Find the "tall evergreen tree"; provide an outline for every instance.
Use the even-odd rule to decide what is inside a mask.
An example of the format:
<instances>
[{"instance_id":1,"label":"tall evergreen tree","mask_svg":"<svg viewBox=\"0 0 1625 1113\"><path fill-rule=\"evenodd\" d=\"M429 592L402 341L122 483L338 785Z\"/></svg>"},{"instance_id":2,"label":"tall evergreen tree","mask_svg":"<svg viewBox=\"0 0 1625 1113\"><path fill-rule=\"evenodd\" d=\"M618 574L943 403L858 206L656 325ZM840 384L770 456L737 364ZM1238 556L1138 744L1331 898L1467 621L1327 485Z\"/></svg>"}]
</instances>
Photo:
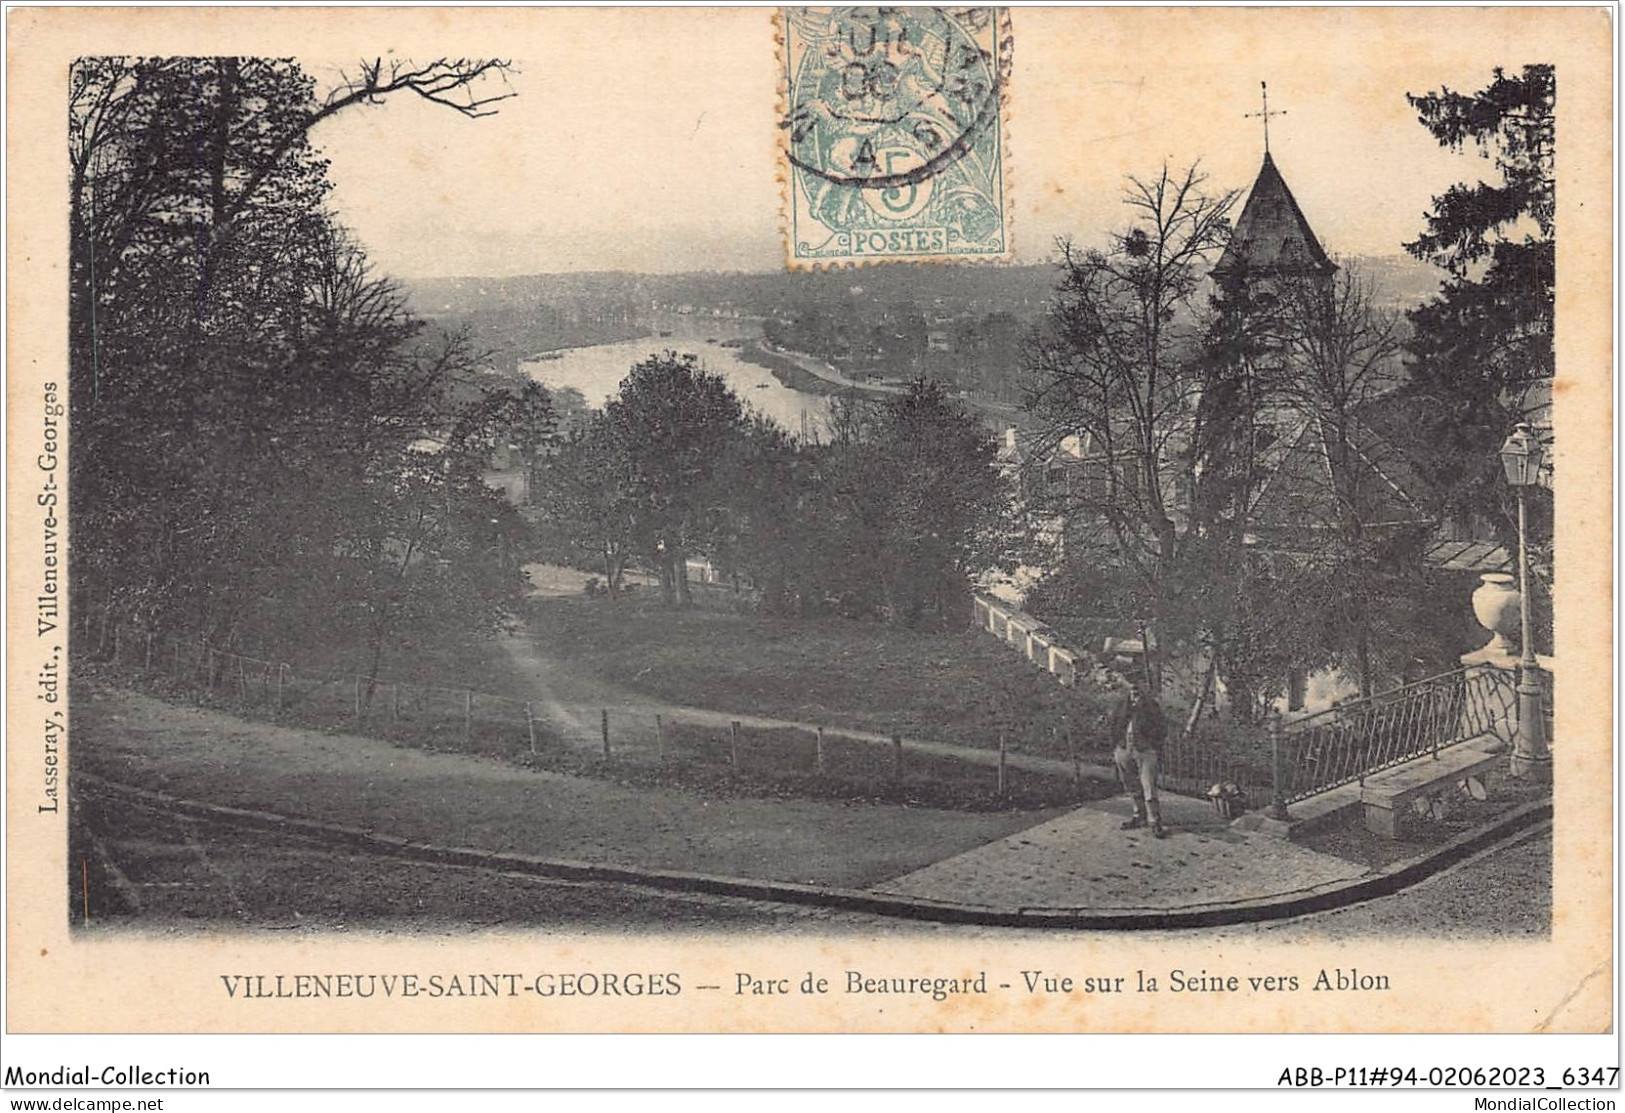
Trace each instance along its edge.
<instances>
[{"instance_id":1,"label":"tall evergreen tree","mask_svg":"<svg viewBox=\"0 0 1625 1113\"><path fill-rule=\"evenodd\" d=\"M1440 266L1447 274L1439 296L1411 313L1409 393L1419 401L1416 452L1440 494L1440 510L1472 530L1488 527L1510 540L1515 519L1495 454L1515 423L1531 418L1542 405L1538 385L1554 375L1555 235L1554 127L1556 82L1552 65L1527 65L1515 76L1496 68L1490 85L1469 95L1447 89L1408 98L1423 125L1448 149L1472 147L1493 164L1501 180L1454 186L1436 198L1424 232L1406 247L1411 254Z\"/></svg>"}]
</instances>

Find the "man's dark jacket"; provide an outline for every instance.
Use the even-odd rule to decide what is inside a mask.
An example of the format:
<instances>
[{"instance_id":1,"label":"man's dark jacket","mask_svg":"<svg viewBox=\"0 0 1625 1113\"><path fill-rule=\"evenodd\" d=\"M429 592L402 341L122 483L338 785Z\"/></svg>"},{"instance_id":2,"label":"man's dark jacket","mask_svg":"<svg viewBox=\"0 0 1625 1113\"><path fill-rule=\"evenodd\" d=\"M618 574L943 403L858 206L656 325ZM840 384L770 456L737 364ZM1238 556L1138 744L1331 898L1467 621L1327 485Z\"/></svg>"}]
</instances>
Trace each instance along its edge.
<instances>
[{"instance_id":1,"label":"man's dark jacket","mask_svg":"<svg viewBox=\"0 0 1625 1113\"><path fill-rule=\"evenodd\" d=\"M1128 725L1132 714L1134 722L1134 733L1136 750L1159 750L1166 737L1166 722L1164 714L1155 700L1143 695L1131 711L1129 696L1123 695L1114 705L1108 718L1108 730L1113 749L1125 746Z\"/></svg>"}]
</instances>

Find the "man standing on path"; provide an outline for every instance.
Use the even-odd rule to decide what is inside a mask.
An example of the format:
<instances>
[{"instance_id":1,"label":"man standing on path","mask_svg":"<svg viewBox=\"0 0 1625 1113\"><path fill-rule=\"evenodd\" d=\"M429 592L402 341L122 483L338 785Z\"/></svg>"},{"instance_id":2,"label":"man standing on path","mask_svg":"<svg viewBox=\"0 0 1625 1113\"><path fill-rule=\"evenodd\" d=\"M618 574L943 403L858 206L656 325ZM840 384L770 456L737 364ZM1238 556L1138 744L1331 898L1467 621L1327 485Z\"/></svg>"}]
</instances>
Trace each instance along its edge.
<instances>
[{"instance_id":1,"label":"man standing on path","mask_svg":"<svg viewBox=\"0 0 1625 1113\"><path fill-rule=\"evenodd\" d=\"M1161 747L1166 735L1166 720L1158 703L1146 693L1144 682L1139 677L1131 680L1118 673L1118 681L1126 689L1111 710L1108 726L1114 749L1114 760L1121 783L1133 800L1134 812L1132 818L1121 825L1124 831L1144 827L1149 820L1154 836L1161 839L1168 835L1162 821L1157 785Z\"/></svg>"}]
</instances>

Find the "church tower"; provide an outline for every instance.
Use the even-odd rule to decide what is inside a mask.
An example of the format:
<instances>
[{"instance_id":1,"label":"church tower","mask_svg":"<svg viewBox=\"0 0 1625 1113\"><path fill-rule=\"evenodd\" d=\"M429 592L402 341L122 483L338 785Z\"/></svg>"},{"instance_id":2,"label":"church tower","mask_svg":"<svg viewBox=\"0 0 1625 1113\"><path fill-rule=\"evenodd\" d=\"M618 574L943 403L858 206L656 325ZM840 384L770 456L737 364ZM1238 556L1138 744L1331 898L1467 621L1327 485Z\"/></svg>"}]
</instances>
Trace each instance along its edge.
<instances>
[{"instance_id":1,"label":"church tower","mask_svg":"<svg viewBox=\"0 0 1625 1113\"><path fill-rule=\"evenodd\" d=\"M1329 292L1335 267L1323 249L1274 162L1269 147L1269 120L1286 112L1269 110L1267 83L1261 81L1262 111L1248 116L1263 121L1264 160L1230 240L1212 274L1226 294L1280 294L1283 283L1303 284L1316 293ZM1263 298L1265 304L1275 299Z\"/></svg>"},{"instance_id":2,"label":"church tower","mask_svg":"<svg viewBox=\"0 0 1625 1113\"><path fill-rule=\"evenodd\" d=\"M1416 527L1429 521L1410 493L1420 486L1401 456L1367 423L1375 393L1354 387L1347 377L1353 368L1309 366L1316 350L1328 357L1339 345L1301 342L1305 329L1334 333L1339 328L1336 285L1338 268L1325 251L1269 152L1267 124L1271 113L1265 101L1264 159L1228 244L1212 272L1222 313L1229 313L1232 351L1248 387L1264 396L1255 412L1260 422L1254 447L1263 474L1248 511L1254 541L1265 548L1307 553L1321 548L1311 535L1322 532Z\"/></svg>"},{"instance_id":3,"label":"church tower","mask_svg":"<svg viewBox=\"0 0 1625 1113\"><path fill-rule=\"evenodd\" d=\"M1306 281L1329 288L1336 267L1321 245L1266 148L1263 163L1228 244L1212 274L1222 286L1241 281L1267 285L1287 281Z\"/></svg>"}]
</instances>

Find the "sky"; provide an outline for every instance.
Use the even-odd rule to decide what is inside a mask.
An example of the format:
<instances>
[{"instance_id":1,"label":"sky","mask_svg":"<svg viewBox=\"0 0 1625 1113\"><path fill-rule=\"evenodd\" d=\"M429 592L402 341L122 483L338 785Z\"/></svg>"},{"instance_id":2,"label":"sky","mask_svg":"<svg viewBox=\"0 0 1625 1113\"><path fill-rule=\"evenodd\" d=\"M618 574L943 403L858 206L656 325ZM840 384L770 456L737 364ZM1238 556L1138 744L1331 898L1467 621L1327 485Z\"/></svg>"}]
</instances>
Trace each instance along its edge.
<instances>
[{"instance_id":1,"label":"sky","mask_svg":"<svg viewBox=\"0 0 1625 1113\"><path fill-rule=\"evenodd\" d=\"M760 8L539 10L493 26L484 53L513 58L512 93L495 117L473 120L410 97L348 111L322 124L314 137L331 161L335 206L382 271L405 278L439 275L507 275L585 270L771 270L783 266L776 156L778 71L771 13ZM1263 156L1259 81L1269 81L1273 157L1323 242L1334 255L1392 255L1420 231L1432 197L1453 182L1495 178L1493 165L1473 152L1444 151L1417 121L1404 96L1445 87L1471 92L1488 83L1494 67L1544 60L1556 28L1516 9L1017 9L1013 11L1014 64L1007 113L1007 179L1016 262L1044 262L1061 235L1092 243L1125 219L1121 199L1125 178L1200 161L1214 190L1247 189ZM343 58L305 59L311 72L326 75ZM480 46L480 35L464 28L458 44Z\"/></svg>"}]
</instances>

